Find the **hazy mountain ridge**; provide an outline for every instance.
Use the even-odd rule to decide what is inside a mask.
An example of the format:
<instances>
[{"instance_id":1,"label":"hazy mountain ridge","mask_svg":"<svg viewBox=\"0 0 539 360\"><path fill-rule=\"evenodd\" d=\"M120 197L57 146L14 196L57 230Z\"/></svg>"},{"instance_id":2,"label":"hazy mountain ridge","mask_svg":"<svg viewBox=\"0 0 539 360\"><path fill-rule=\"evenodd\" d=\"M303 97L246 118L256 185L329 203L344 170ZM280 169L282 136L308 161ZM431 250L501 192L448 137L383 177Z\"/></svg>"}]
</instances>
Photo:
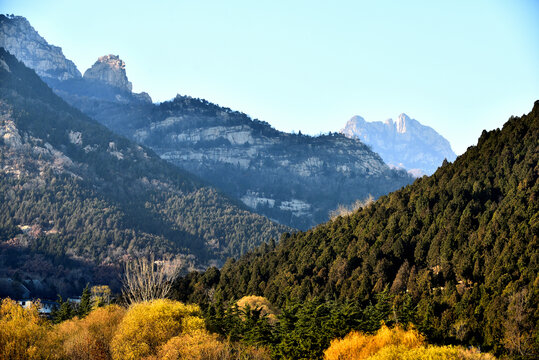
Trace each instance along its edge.
<instances>
[{"instance_id":1,"label":"hazy mountain ridge","mask_svg":"<svg viewBox=\"0 0 539 360\"><path fill-rule=\"evenodd\" d=\"M43 79L66 101L86 114L104 124L117 133L150 147L163 158L185 169L214 184L256 211L280 222L295 227L305 229L327 220L330 212L340 205L347 205L371 195L377 197L410 183L414 180L404 172L390 169L379 156L359 141L335 134L314 137L277 131L266 123L204 100L181 96L158 105L152 105L148 94L133 94L125 72L125 63L117 56L108 55L100 58L92 68L86 71L84 77L62 81L55 79ZM24 31L35 32L34 28L29 27Z\"/></svg>"},{"instance_id":2,"label":"hazy mountain ridge","mask_svg":"<svg viewBox=\"0 0 539 360\"><path fill-rule=\"evenodd\" d=\"M447 140L430 127L423 125L418 121L409 117L404 113L399 115L396 121L389 119L384 122L368 122L360 116L352 117L341 132L347 136L357 138L369 145L383 158L385 162L396 167L404 168L416 176L427 174L431 175L442 163L444 159L451 162L455 160L456 156Z\"/></svg>"},{"instance_id":3,"label":"hazy mountain ridge","mask_svg":"<svg viewBox=\"0 0 539 360\"><path fill-rule=\"evenodd\" d=\"M162 160L150 150L117 135L68 105L51 91L32 70L26 68L7 52L0 48L0 135L0 172L1 200L0 231L2 249L9 251L12 246L48 256L65 257L99 265L117 266L119 262L129 256L152 253L159 257L175 257L186 266L200 266L224 261L228 256L238 256L259 243L278 238L280 233L291 229L273 223L261 216L248 212L241 203L233 201L190 174ZM14 258L5 263L13 265Z\"/></svg>"}]
</instances>

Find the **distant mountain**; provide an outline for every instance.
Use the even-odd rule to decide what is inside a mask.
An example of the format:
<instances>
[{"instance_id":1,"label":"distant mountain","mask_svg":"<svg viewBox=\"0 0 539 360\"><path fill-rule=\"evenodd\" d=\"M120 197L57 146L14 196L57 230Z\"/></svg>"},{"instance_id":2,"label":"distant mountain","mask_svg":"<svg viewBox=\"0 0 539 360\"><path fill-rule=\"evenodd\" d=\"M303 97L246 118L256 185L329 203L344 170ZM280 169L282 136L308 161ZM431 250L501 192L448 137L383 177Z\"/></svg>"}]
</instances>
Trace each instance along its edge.
<instances>
[{"instance_id":1,"label":"distant mountain","mask_svg":"<svg viewBox=\"0 0 539 360\"><path fill-rule=\"evenodd\" d=\"M112 132L64 102L33 72L0 47L0 296L8 291L1 284L10 284L10 280L39 282L39 290L55 297L58 292L79 291L86 281L112 281L121 261L131 256L155 254L157 258L169 258L182 264L184 268L221 264L228 256L238 256L255 246L279 237L282 232L292 229L274 223L262 216L249 212L244 205L231 199L185 171L162 160L152 151Z\"/></svg>"},{"instance_id":2,"label":"distant mountain","mask_svg":"<svg viewBox=\"0 0 539 360\"><path fill-rule=\"evenodd\" d=\"M368 122L360 116L355 116L348 121L345 127L341 132L347 136L359 139L372 147L373 151L378 153L386 163L396 167L404 168L415 176L430 175L440 166L445 159L451 162L455 160L456 156L447 140L430 127L423 125L416 120L410 118L404 113L399 115L396 121L389 119L384 122Z\"/></svg>"},{"instance_id":3,"label":"distant mountain","mask_svg":"<svg viewBox=\"0 0 539 360\"><path fill-rule=\"evenodd\" d=\"M67 102L116 132L151 148L162 158L195 174L218 187L234 198L238 199L255 211L279 222L297 228L306 229L329 219L330 213L341 205L349 205L370 195L377 197L411 183L414 179L405 172L389 168L380 157L361 142L338 134L333 134L316 137L279 132L266 123L249 117L245 114L198 99L182 96L155 106L147 94L133 94L125 72L125 63L116 55L107 55L100 58L82 77L64 80L56 78L42 78ZM21 30L20 41L36 37L22 34L36 32L29 25ZM4 18L2 27L8 28L14 19ZM39 53L25 54L31 58L40 57Z\"/></svg>"},{"instance_id":4,"label":"distant mountain","mask_svg":"<svg viewBox=\"0 0 539 360\"><path fill-rule=\"evenodd\" d=\"M276 247L265 246L235 262L229 260L220 273L213 268L207 276L194 274L186 281L180 281L181 296L190 301L201 301L207 293L218 293L223 301L249 295L262 295L279 307L291 301L299 303L308 299L349 300L367 307L381 298L389 299L390 321L399 321L397 311L407 311L407 317L433 341L480 346L482 350L502 353L527 354L521 358L537 358L539 347L537 340L539 317L539 105L537 100L533 109L528 115L510 118L501 130L483 131L476 146L471 147L452 164L446 162L431 176L418 179L411 185L383 197L348 216L340 217L306 232L283 237Z\"/></svg>"}]
</instances>

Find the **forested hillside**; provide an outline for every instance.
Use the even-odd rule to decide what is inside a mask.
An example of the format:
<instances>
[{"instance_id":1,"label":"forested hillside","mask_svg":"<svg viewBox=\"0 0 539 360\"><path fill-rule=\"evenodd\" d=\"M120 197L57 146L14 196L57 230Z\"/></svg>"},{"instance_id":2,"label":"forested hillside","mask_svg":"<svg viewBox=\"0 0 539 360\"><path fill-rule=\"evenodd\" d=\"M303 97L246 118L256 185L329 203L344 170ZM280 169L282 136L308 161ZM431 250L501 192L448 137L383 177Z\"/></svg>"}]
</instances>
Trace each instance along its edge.
<instances>
[{"instance_id":1,"label":"forested hillside","mask_svg":"<svg viewBox=\"0 0 539 360\"><path fill-rule=\"evenodd\" d=\"M539 182L539 100L529 114L509 119L502 130L484 131L475 146L471 147L452 164L446 163L431 176L419 179L413 184L381 198L348 216L339 217L310 231L284 235L277 246L265 245L237 261L231 260L219 271L214 269L203 274L193 273L177 282L177 298L211 304L240 298L245 295L262 295L275 305L288 310L285 315L302 324L312 324L300 339L306 339L313 334L324 334L324 329L338 321L359 321L352 328L366 319L391 319L396 322L404 314L434 341L475 345L490 351L523 355L538 354L539 290ZM329 300L348 315L334 318L333 306L326 302L328 321L319 325L313 323L325 301ZM291 311L290 303L315 303L310 313L306 304ZM282 334L293 333L299 325L293 325ZM364 310L350 312L350 300L353 308L358 306Z\"/></svg>"},{"instance_id":2,"label":"forested hillside","mask_svg":"<svg viewBox=\"0 0 539 360\"><path fill-rule=\"evenodd\" d=\"M192 175L162 160L151 151L113 133L67 104L52 92L37 75L4 50L0 49L0 232L1 278L15 279L20 282L37 280L38 285L55 293L72 290L90 280L84 266L91 264L116 269L123 258L153 253L158 258L173 258L187 267L223 262L228 256L238 256L255 246L279 237L282 232L290 229L248 211L241 203L231 200ZM59 270L59 264L73 270ZM106 269L105 277L115 273Z\"/></svg>"}]
</instances>

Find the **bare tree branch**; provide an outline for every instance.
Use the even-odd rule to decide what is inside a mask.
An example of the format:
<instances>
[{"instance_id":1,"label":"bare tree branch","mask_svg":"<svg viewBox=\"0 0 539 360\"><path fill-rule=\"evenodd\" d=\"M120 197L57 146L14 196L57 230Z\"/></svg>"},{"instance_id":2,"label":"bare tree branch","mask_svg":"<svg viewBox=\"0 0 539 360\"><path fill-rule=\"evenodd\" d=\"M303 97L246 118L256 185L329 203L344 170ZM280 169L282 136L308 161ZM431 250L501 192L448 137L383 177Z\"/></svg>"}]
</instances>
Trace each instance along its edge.
<instances>
[{"instance_id":1,"label":"bare tree branch","mask_svg":"<svg viewBox=\"0 0 539 360\"><path fill-rule=\"evenodd\" d=\"M141 302L155 299L164 298L169 294L175 278L177 277L180 267L180 263L176 261L155 260L153 254L150 259L144 258L140 258L125 262L123 281L123 293L124 297L128 303Z\"/></svg>"}]
</instances>

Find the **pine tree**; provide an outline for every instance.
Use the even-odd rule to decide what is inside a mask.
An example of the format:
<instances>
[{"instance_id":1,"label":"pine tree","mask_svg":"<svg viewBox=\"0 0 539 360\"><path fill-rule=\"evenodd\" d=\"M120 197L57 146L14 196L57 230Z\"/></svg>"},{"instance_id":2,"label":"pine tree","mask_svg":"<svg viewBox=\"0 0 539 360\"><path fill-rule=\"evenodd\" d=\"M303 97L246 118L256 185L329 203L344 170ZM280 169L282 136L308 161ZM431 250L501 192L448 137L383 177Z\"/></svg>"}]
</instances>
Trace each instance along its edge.
<instances>
[{"instance_id":1,"label":"pine tree","mask_svg":"<svg viewBox=\"0 0 539 360\"><path fill-rule=\"evenodd\" d=\"M82 292L81 299L78 310L78 315L80 318L84 318L86 316L91 312L92 308L91 294L88 283Z\"/></svg>"},{"instance_id":2,"label":"pine tree","mask_svg":"<svg viewBox=\"0 0 539 360\"><path fill-rule=\"evenodd\" d=\"M58 299L59 308L57 310L52 313L53 321L55 323L60 323L71 318L76 315L76 312L68 301L63 301L62 297L59 294Z\"/></svg>"}]
</instances>

